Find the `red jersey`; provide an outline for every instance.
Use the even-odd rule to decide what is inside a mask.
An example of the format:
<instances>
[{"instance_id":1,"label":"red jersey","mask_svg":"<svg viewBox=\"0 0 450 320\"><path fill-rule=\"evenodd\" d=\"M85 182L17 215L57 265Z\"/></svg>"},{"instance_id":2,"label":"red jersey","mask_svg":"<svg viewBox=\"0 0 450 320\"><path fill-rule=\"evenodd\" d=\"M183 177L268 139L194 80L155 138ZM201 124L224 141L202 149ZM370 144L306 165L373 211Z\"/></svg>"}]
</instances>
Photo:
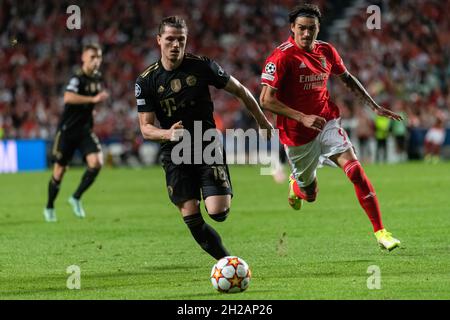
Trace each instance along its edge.
<instances>
[{"instance_id":1,"label":"red jersey","mask_svg":"<svg viewBox=\"0 0 450 320\"><path fill-rule=\"evenodd\" d=\"M277 89L276 98L289 107L308 115L312 114L323 117L327 120L339 118L339 109L330 99L327 84L330 74L340 75L346 71L344 63L336 50L331 44L316 40L313 51L309 52L299 48L292 36L288 40L275 49L266 60L264 69L261 77L263 84ZM320 132L311 129L292 119L279 115L277 115L277 125L282 143L289 146L300 146L313 140Z\"/></svg>"}]
</instances>

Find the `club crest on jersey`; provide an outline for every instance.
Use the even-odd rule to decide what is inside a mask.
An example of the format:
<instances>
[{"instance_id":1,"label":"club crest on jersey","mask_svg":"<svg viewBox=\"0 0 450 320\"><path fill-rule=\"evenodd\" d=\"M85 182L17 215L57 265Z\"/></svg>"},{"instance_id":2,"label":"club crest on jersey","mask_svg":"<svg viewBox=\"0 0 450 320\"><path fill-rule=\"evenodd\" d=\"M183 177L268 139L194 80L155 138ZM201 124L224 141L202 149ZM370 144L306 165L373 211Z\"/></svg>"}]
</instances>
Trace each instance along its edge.
<instances>
[{"instance_id":1,"label":"club crest on jersey","mask_svg":"<svg viewBox=\"0 0 450 320\"><path fill-rule=\"evenodd\" d=\"M160 85L157 91L159 93L163 93L165 90L165 88L161 85Z\"/></svg>"},{"instance_id":2,"label":"club crest on jersey","mask_svg":"<svg viewBox=\"0 0 450 320\"><path fill-rule=\"evenodd\" d=\"M90 88L89 92L94 93L97 91L97 87L96 83L91 82L90 84Z\"/></svg>"},{"instance_id":3,"label":"club crest on jersey","mask_svg":"<svg viewBox=\"0 0 450 320\"><path fill-rule=\"evenodd\" d=\"M135 84L135 97L138 97L141 93L141 86L140 88L139 84Z\"/></svg>"},{"instance_id":4,"label":"club crest on jersey","mask_svg":"<svg viewBox=\"0 0 450 320\"><path fill-rule=\"evenodd\" d=\"M182 86L181 87L181 83L180 79L173 79L170 83L170 84L172 91L176 93L180 91Z\"/></svg>"},{"instance_id":5,"label":"club crest on jersey","mask_svg":"<svg viewBox=\"0 0 450 320\"><path fill-rule=\"evenodd\" d=\"M266 73L271 75L275 74L276 69L276 65L274 63L270 62L266 64L265 69Z\"/></svg>"},{"instance_id":6,"label":"club crest on jersey","mask_svg":"<svg viewBox=\"0 0 450 320\"><path fill-rule=\"evenodd\" d=\"M326 58L322 56L322 57L319 58L321 62L323 68L326 68L327 67L327 63Z\"/></svg>"},{"instance_id":7,"label":"club crest on jersey","mask_svg":"<svg viewBox=\"0 0 450 320\"><path fill-rule=\"evenodd\" d=\"M186 82L188 85L189 86L195 86L197 82L197 78L195 76L191 75L186 78Z\"/></svg>"}]
</instances>

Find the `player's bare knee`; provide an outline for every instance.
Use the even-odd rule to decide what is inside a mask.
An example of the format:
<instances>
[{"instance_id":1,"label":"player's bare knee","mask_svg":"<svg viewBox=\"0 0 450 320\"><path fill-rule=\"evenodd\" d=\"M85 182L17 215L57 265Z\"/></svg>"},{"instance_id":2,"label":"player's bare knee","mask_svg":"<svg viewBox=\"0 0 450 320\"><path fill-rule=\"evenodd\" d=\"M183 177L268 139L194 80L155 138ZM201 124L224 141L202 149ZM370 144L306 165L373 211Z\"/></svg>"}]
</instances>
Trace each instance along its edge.
<instances>
[{"instance_id":1,"label":"player's bare knee","mask_svg":"<svg viewBox=\"0 0 450 320\"><path fill-rule=\"evenodd\" d=\"M180 212L183 216L183 217L200 213L200 208L199 201L197 200L187 200L189 201L185 201L176 205L180 211Z\"/></svg>"},{"instance_id":2,"label":"player's bare knee","mask_svg":"<svg viewBox=\"0 0 450 320\"><path fill-rule=\"evenodd\" d=\"M222 222L226 220L231 209L227 208L223 211L215 212L208 212L209 216L214 220L218 222Z\"/></svg>"},{"instance_id":3,"label":"player's bare knee","mask_svg":"<svg viewBox=\"0 0 450 320\"><path fill-rule=\"evenodd\" d=\"M95 164L93 165L88 165L88 169L91 171L94 171L99 172L101 170L102 166L101 164Z\"/></svg>"},{"instance_id":4,"label":"player's bare knee","mask_svg":"<svg viewBox=\"0 0 450 320\"><path fill-rule=\"evenodd\" d=\"M96 160L92 160L88 162L88 167L91 169L95 169L100 170L102 168L103 164L99 159L94 159Z\"/></svg>"},{"instance_id":5,"label":"player's bare knee","mask_svg":"<svg viewBox=\"0 0 450 320\"><path fill-rule=\"evenodd\" d=\"M66 170L66 167L58 164L55 164L53 171L53 178L58 181L61 181L63 177Z\"/></svg>"},{"instance_id":6,"label":"player's bare knee","mask_svg":"<svg viewBox=\"0 0 450 320\"><path fill-rule=\"evenodd\" d=\"M86 158L87 166L90 168L102 169L101 168L103 165L103 157L101 153L96 153L98 154L93 153L95 154L90 154L86 156Z\"/></svg>"},{"instance_id":7,"label":"player's bare knee","mask_svg":"<svg viewBox=\"0 0 450 320\"><path fill-rule=\"evenodd\" d=\"M102 168L103 164L103 163L102 159L99 158L95 160L93 164L95 168L100 169Z\"/></svg>"}]
</instances>

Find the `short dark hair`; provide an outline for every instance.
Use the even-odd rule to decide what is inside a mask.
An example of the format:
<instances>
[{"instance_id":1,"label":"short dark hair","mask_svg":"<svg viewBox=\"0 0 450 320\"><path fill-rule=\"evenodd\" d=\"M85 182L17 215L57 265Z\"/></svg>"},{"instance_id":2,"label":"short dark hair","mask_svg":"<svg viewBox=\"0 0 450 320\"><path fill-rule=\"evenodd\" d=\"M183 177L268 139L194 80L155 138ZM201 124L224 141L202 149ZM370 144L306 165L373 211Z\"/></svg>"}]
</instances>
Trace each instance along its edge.
<instances>
[{"instance_id":1,"label":"short dark hair","mask_svg":"<svg viewBox=\"0 0 450 320\"><path fill-rule=\"evenodd\" d=\"M158 35L160 35L163 33L166 26L174 27L178 29L185 29L187 33L188 30L187 25L185 21L182 17L178 16L168 16L170 17L163 18L160 23L159 26L158 31Z\"/></svg>"},{"instance_id":2,"label":"short dark hair","mask_svg":"<svg viewBox=\"0 0 450 320\"><path fill-rule=\"evenodd\" d=\"M297 17L301 16L306 17L317 18L319 23L321 22L321 13L319 8L317 5L308 3L304 3L304 4L299 5L292 9L292 10L289 14L289 21L290 23L294 23Z\"/></svg>"},{"instance_id":3,"label":"short dark hair","mask_svg":"<svg viewBox=\"0 0 450 320\"><path fill-rule=\"evenodd\" d=\"M95 43L88 43L83 46L83 48L82 52L84 52L88 50L102 51L101 46L99 44Z\"/></svg>"}]
</instances>

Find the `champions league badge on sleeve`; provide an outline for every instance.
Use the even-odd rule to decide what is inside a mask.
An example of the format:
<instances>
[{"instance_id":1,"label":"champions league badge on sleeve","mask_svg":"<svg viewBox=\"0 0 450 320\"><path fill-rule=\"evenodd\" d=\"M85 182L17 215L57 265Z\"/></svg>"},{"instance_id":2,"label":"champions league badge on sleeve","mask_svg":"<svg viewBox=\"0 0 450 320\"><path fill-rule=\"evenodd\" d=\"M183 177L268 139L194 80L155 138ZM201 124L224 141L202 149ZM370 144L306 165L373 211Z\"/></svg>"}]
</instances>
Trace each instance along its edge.
<instances>
[{"instance_id":1,"label":"champions league badge on sleeve","mask_svg":"<svg viewBox=\"0 0 450 320\"><path fill-rule=\"evenodd\" d=\"M273 62L269 62L265 67L265 69L266 73L272 75L274 74L276 70L276 66Z\"/></svg>"},{"instance_id":2,"label":"champions league badge on sleeve","mask_svg":"<svg viewBox=\"0 0 450 320\"><path fill-rule=\"evenodd\" d=\"M135 84L135 97L139 97L141 93L141 86L140 88L139 84Z\"/></svg>"}]
</instances>

